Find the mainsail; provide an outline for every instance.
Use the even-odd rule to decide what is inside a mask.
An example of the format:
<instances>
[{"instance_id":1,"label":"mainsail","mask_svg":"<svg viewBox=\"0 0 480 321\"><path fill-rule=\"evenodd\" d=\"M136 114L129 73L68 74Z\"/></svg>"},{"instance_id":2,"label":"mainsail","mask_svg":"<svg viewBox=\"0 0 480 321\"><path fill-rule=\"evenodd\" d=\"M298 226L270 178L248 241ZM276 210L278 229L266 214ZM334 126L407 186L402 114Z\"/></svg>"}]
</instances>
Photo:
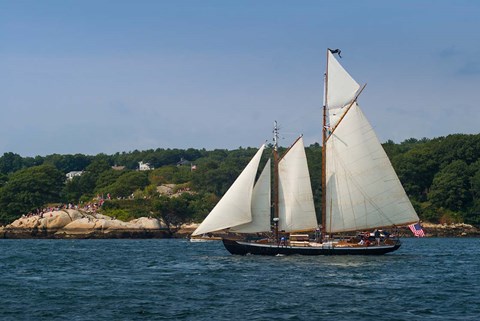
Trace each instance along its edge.
<instances>
[{"instance_id":1,"label":"mainsail","mask_svg":"<svg viewBox=\"0 0 480 321\"><path fill-rule=\"evenodd\" d=\"M265 145L262 145L255 155L226 193L196 230L191 234L194 236L224 229L251 222L252 218L252 213L251 208L253 191L255 179L259 164Z\"/></svg>"},{"instance_id":2,"label":"mainsail","mask_svg":"<svg viewBox=\"0 0 480 321\"><path fill-rule=\"evenodd\" d=\"M340 65L333 55L329 51L327 89L327 106L329 110L330 126L334 131L330 132L324 145L326 152L326 188L325 231L328 233L359 230L407 224L419 221L419 219L372 127L355 101L359 86Z\"/></svg>"},{"instance_id":3,"label":"mainsail","mask_svg":"<svg viewBox=\"0 0 480 321\"><path fill-rule=\"evenodd\" d=\"M314 229L318 226L316 218L310 179L306 156L302 136L297 141L288 151L279 162L279 230L289 232Z\"/></svg>"}]
</instances>

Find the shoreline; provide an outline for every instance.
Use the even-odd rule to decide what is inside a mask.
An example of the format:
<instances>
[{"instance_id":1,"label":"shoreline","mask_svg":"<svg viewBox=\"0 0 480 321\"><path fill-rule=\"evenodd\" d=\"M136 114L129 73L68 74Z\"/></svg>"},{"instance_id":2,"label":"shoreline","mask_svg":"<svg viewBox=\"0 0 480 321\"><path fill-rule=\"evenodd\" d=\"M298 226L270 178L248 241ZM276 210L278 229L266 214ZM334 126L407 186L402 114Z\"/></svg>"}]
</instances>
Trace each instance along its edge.
<instances>
[{"instance_id":1,"label":"shoreline","mask_svg":"<svg viewBox=\"0 0 480 321\"><path fill-rule=\"evenodd\" d=\"M147 239L188 238L199 225L195 223L183 225L179 230L172 232L159 219L143 217L126 222L121 221L104 215L69 209L51 212L42 216L22 217L8 225L0 227L0 239ZM425 232L425 237L439 237L472 238L480 237L480 229L468 224L434 224L425 222L421 224ZM415 237L407 227L400 227L397 234L401 238ZM220 232L218 236L225 235Z\"/></svg>"}]
</instances>

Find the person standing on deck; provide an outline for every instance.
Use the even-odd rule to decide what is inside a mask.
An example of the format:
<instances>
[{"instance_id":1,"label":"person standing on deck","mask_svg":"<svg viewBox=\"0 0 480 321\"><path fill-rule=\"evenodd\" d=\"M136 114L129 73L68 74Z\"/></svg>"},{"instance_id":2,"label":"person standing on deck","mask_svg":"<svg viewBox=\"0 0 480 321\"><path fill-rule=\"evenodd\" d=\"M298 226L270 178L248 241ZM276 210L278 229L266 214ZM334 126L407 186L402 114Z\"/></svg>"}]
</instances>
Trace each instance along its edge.
<instances>
[{"instance_id":1,"label":"person standing on deck","mask_svg":"<svg viewBox=\"0 0 480 321\"><path fill-rule=\"evenodd\" d=\"M374 232L374 236L378 246L379 244L380 246L380 236L381 234L379 230L377 228Z\"/></svg>"}]
</instances>

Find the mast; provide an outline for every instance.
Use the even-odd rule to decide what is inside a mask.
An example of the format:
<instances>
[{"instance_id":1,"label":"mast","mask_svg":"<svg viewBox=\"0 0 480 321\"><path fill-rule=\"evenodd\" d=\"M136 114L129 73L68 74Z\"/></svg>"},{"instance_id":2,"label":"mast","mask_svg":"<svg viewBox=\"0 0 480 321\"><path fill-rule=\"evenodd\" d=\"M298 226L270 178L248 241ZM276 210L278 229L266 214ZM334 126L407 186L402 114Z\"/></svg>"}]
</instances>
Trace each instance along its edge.
<instances>
[{"instance_id":1,"label":"mast","mask_svg":"<svg viewBox=\"0 0 480 321\"><path fill-rule=\"evenodd\" d=\"M322 197L321 202L322 218L321 222L322 226L321 232L323 237L325 236L326 228L326 217L327 213L326 206L326 152L327 130L327 116L326 118L327 110L327 94L328 88L327 84L328 78L328 51L331 49L327 49L327 60L326 71L324 75L324 87L323 110L323 115L322 138L322 172L321 179Z\"/></svg>"},{"instance_id":2,"label":"mast","mask_svg":"<svg viewBox=\"0 0 480 321\"><path fill-rule=\"evenodd\" d=\"M274 193L274 211L273 216L274 228L275 240L278 244L279 236L278 224L279 220L279 172L278 165L279 161L278 152L278 140L279 136L278 131L277 121L274 121L273 139L274 143L273 156L274 154L274 185L273 189Z\"/></svg>"}]
</instances>

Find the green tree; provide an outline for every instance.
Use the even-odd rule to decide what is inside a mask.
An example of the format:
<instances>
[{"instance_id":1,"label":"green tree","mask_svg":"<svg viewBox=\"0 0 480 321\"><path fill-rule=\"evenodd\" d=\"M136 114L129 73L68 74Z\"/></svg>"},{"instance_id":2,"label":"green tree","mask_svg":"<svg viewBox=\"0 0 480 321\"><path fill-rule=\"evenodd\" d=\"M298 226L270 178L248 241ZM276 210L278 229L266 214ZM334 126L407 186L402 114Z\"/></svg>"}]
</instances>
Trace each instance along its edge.
<instances>
[{"instance_id":1,"label":"green tree","mask_svg":"<svg viewBox=\"0 0 480 321\"><path fill-rule=\"evenodd\" d=\"M465 223L476 225L480 225L480 160L477 160L476 162L470 165L471 173L470 183L473 202L472 206L464 215L464 219Z\"/></svg>"},{"instance_id":2,"label":"green tree","mask_svg":"<svg viewBox=\"0 0 480 321\"><path fill-rule=\"evenodd\" d=\"M473 205L464 215L464 222L468 224L477 225L475 226L480 226L480 199L475 199L473 203Z\"/></svg>"},{"instance_id":3,"label":"green tree","mask_svg":"<svg viewBox=\"0 0 480 321\"><path fill-rule=\"evenodd\" d=\"M52 164L53 165L62 172L67 173L71 171L80 171L85 169L89 165L91 161L91 157L80 154L68 155L53 154L45 157L44 163Z\"/></svg>"},{"instance_id":4,"label":"green tree","mask_svg":"<svg viewBox=\"0 0 480 321\"><path fill-rule=\"evenodd\" d=\"M114 197L127 197L131 195L135 191L139 189L143 189L149 184L148 180L148 176L146 172L142 171L129 171L120 176L114 183L100 189L96 192L105 194L110 193Z\"/></svg>"},{"instance_id":5,"label":"green tree","mask_svg":"<svg viewBox=\"0 0 480 321\"><path fill-rule=\"evenodd\" d=\"M191 180L192 176L192 172L191 171L190 166L180 166L169 165L157 168L149 173L149 179L151 183L156 185L160 185L168 183L181 184L185 183Z\"/></svg>"},{"instance_id":6,"label":"green tree","mask_svg":"<svg viewBox=\"0 0 480 321\"><path fill-rule=\"evenodd\" d=\"M405 153L397 155L392 161L392 163L407 194L417 200L426 200L426 196L431 185L438 167L438 166L433 156L432 149L425 145L418 145Z\"/></svg>"},{"instance_id":7,"label":"green tree","mask_svg":"<svg viewBox=\"0 0 480 321\"><path fill-rule=\"evenodd\" d=\"M471 203L472 199L472 195L470 191L470 183L468 173L468 166L463 160L456 160L444 167L440 172L435 175L428 197L431 202L437 207L443 207L455 211L465 210Z\"/></svg>"},{"instance_id":8,"label":"green tree","mask_svg":"<svg viewBox=\"0 0 480 321\"><path fill-rule=\"evenodd\" d=\"M17 154L11 152L7 152L1 157L0 158L0 173L7 174L12 173L19 170L24 167L23 166L23 160L21 156Z\"/></svg>"},{"instance_id":9,"label":"green tree","mask_svg":"<svg viewBox=\"0 0 480 321\"><path fill-rule=\"evenodd\" d=\"M106 172L112 171L110 164L105 156L101 155L101 156L95 158L86 168L85 172L79 177L75 177L72 181L68 181L65 186L64 194L67 199L71 202L75 202L81 199L87 199L95 196L95 190L97 187L97 183L101 183L99 179L105 171ZM105 173L105 177L109 176Z\"/></svg>"},{"instance_id":10,"label":"green tree","mask_svg":"<svg viewBox=\"0 0 480 321\"><path fill-rule=\"evenodd\" d=\"M81 197L86 191L83 190L81 186L81 177L76 176L71 180L67 181L62 192L63 197L67 203L78 203Z\"/></svg>"},{"instance_id":11,"label":"green tree","mask_svg":"<svg viewBox=\"0 0 480 321\"><path fill-rule=\"evenodd\" d=\"M16 218L20 215L41 207L48 203L61 201L61 193L65 178L64 174L51 165L42 165L25 169L12 173L9 180L0 190L0 220L4 223Z\"/></svg>"},{"instance_id":12,"label":"green tree","mask_svg":"<svg viewBox=\"0 0 480 321\"><path fill-rule=\"evenodd\" d=\"M153 206L154 212L156 216L160 217L167 227L171 233L172 233L179 229L181 225L190 221L191 221L193 214L192 209L189 205L192 196L188 194L183 194L178 197L174 197L170 198L165 196L162 196L158 199L154 201Z\"/></svg>"},{"instance_id":13,"label":"green tree","mask_svg":"<svg viewBox=\"0 0 480 321\"><path fill-rule=\"evenodd\" d=\"M8 176L2 173L0 173L0 188L3 187L8 180Z\"/></svg>"},{"instance_id":14,"label":"green tree","mask_svg":"<svg viewBox=\"0 0 480 321\"><path fill-rule=\"evenodd\" d=\"M107 169L99 174L97 178L96 177L95 187L96 191L101 190L108 186L113 184L123 175L127 173L127 171L122 171L110 169Z\"/></svg>"},{"instance_id":15,"label":"green tree","mask_svg":"<svg viewBox=\"0 0 480 321\"><path fill-rule=\"evenodd\" d=\"M189 206L192 215L191 220L195 222L202 222L205 218L214 207L219 199L217 196L211 193L202 193L189 196Z\"/></svg>"},{"instance_id":16,"label":"green tree","mask_svg":"<svg viewBox=\"0 0 480 321\"><path fill-rule=\"evenodd\" d=\"M475 162L471 164L470 163L469 170L471 189L472 194L475 199L480 199L480 159Z\"/></svg>"},{"instance_id":17,"label":"green tree","mask_svg":"<svg viewBox=\"0 0 480 321\"><path fill-rule=\"evenodd\" d=\"M86 171L92 174L96 177L97 177L103 172L111 169L111 166L108 160L108 157L102 154L96 156L94 160L86 167Z\"/></svg>"},{"instance_id":18,"label":"green tree","mask_svg":"<svg viewBox=\"0 0 480 321\"><path fill-rule=\"evenodd\" d=\"M479 159L480 155L480 135L475 135L456 134L445 137L438 138L434 140L434 150L435 154L434 157L440 165L441 168L456 160L462 160L468 164L472 163Z\"/></svg>"}]
</instances>

